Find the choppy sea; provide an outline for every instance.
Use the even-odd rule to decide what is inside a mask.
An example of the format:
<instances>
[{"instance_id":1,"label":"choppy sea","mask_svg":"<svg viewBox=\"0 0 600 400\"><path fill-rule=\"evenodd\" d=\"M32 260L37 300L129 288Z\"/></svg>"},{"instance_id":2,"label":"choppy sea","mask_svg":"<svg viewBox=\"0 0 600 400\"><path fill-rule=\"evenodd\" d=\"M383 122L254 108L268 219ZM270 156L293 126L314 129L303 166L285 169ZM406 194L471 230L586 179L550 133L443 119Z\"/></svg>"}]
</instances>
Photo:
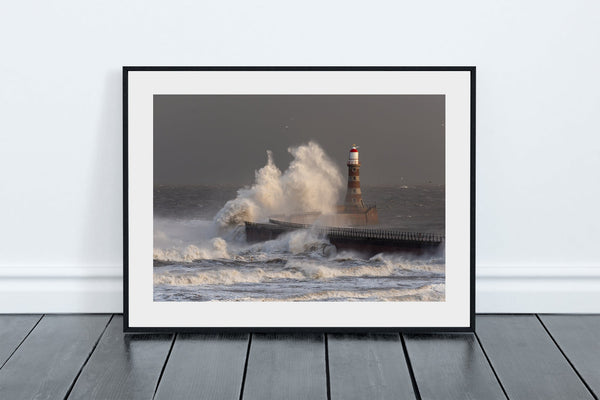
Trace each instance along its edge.
<instances>
[{"instance_id":1,"label":"choppy sea","mask_svg":"<svg viewBox=\"0 0 600 400\"><path fill-rule=\"evenodd\" d=\"M244 229L241 225L223 226L214 219L229 200L240 196L237 187L221 186L178 186L156 185L154 191L154 301L445 301L445 259L443 247L434 253L422 255L380 254L368 258L354 252L323 252L328 240L308 230L291 232L274 240L253 244L246 243ZM443 184L409 186L362 187L363 196L368 202L377 204L381 226L414 232L427 232L444 234L444 202L445 192Z\"/></svg>"}]
</instances>

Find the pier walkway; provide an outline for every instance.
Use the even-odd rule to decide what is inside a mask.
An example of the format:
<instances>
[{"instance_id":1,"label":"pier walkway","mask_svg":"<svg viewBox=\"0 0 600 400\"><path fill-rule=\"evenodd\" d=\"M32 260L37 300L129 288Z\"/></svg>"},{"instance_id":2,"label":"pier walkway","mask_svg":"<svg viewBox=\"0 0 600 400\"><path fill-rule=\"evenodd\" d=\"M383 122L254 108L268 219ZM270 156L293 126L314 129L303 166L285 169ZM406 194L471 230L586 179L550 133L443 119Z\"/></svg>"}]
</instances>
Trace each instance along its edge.
<instances>
[{"instance_id":1,"label":"pier walkway","mask_svg":"<svg viewBox=\"0 0 600 400\"><path fill-rule=\"evenodd\" d=\"M262 223L246 222L246 237L248 242L257 242L275 239L282 234L296 230L306 229L325 237L339 250L355 250L371 254L382 252L409 251L418 252L439 247L444 240L444 236L436 234L402 231L390 228L334 227L292 223L270 218L269 223Z\"/></svg>"}]
</instances>

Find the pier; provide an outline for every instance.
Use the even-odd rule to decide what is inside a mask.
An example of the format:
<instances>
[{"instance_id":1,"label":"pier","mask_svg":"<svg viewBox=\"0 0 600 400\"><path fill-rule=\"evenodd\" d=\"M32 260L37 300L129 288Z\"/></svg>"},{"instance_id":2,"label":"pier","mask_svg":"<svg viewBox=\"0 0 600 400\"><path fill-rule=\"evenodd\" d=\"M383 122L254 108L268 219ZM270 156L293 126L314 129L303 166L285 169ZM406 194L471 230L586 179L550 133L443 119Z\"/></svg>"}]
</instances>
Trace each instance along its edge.
<instances>
[{"instance_id":1,"label":"pier","mask_svg":"<svg viewBox=\"0 0 600 400\"><path fill-rule=\"evenodd\" d=\"M431 233L408 232L390 228L334 227L292 223L278 220L270 219L268 223L245 222L246 240L251 243L275 239L285 233L297 230L305 229L325 238L339 250L352 250L372 255L383 252L393 253L399 252L422 253L437 249L444 240L444 236Z\"/></svg>"}]
</instances>

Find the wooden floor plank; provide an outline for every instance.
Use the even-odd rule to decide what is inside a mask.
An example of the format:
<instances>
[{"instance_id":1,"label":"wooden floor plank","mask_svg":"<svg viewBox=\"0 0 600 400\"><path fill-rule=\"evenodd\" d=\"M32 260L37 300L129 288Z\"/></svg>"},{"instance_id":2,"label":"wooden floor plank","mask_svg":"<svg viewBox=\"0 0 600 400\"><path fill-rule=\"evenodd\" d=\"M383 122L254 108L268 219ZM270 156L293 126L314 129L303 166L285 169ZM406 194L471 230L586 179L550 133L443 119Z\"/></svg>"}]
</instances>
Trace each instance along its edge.
<instances>
[{"instance_id":1,"label":"wooden floor plank","mask_svg":"<svg viewBox=\"0 0 600 400\"><path fill-rule=\"evenodd\" d=\"M213 334L209 335L191 334L179 334L176 339L157 391L155 399L174 400L182 399L229 400L239 400L248 346L249 334Z\"/></svg>"},{"instance_id":2,"label":"wooden floor plank","mask_svg":"<svg viewBox=\"0 0 600 400\"><path fill-rule=\"evenodd\" d=\"M600 315L539 315L541 320L563 352L598 399L600 397Z\"/></svg>"},{"instance_id":3,"label":"wooden floor plank","mask_svg":"<svg viewBox=\"0 0 600 400\"><path fill-rule=\"evenodd\" d=\"M482 345L507 394L510 399L542 399L546 400L555 399L592 399L593 397L559 350L536 317L532 315L515 315L511 316L487 315L477 317L476 330Z\"/></svg>"},{"instance_id":4,"label":"wooden floor plank","mask_svg":"<svg viewBox=\"0 0 600 400\"><path fill-rule=\"evenodd\" d=\"M456 400L469 399L506 399L501 387L496 378L474 334L405 334L404 337L408 355L422 400L433 399Z\"/></svg>"},{"instance_id":5,"label":"wooden floor plank","mask_svg":"<svg viewBox=\"0 0 600 400\"><path fill-rule=\"evenodd\" d=\"M324 335L320 334L255 334L252 338L243 396L243 400L297 399L316 400L327 399L327 388Z\"/></svg>"},{"instance_id":6,"label":"wooden floor plank","mask_svg":"<svg viewBox=\"0 0 600 400\"><path fill-rule=\"evenodd\" d=\"M80 375L68 399L106 399L151 399L153 395L172 343L172 334L153 334L145 335L123 334L123 316L114 316L92 355Z\"/></svg>"},{"instance_id":7,"label":"wooden floor plank","mask_svg":"<svg viewBox=\"0 0 600 400\"><path fill-rule=\"evenodd\" d=\"M95 346L110 319L110 315L48 315L43 317L36 327L0 371L0 399L62 399L67 393L79 372Z\"/></svg>"},{"instance_id":8,"label":"wooden floor plank","mask_svg":"<svg viewBox=\"0 0 600 400\"><path fill-rule=\"evenodd\" d=\"M414 399L415 396L401 341L398 334L391 333L387 334L328 334L328 350L330 385L330 396L331 400L398 399Z\"/></svg>"},{"instance_id":9,"label":"wooden floor plank","mask_svg":"<svg viewBox=\"0 0 600 400\"><path fill-rule=\"evenodd\" d=\"M42 315L0 315L0 367L2 367L11 355L40 319Z\"/></svg>"}]
</instances>

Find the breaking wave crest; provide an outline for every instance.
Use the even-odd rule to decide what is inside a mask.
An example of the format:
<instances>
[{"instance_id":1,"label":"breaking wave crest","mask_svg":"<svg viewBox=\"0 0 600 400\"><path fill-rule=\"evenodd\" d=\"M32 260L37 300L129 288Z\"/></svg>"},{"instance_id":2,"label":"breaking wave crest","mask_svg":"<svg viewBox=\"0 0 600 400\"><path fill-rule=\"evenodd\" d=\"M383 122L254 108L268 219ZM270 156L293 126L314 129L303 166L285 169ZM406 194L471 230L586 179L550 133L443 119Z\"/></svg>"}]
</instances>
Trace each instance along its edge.
<instances>
[{"instance_id":1,"label":"breaking wave crest","mask_svg":"<svg viewBox=\"0 0 600 400\"><path fill-rule=\"evenodd\" d=\"M438 254L434 254L429 257L422 256L416 257L408 257L404 255L380 253L372 257L370 261L383 263L381 264L392 266L401 264L403 269L414 271L424 271L441 274L445 273L445 265L444 258Z\"/></svg>"},{"instance_id":2,"label":"breaking wave crest","mask_svg":"<svg viewBox=\"0 0 600 400\"><path fill-rule=\"evenodd\" d=\"M268 159L267 164L255 173L255 183L250 187L239 189L236 198L227 202L214 218L215 223L220 227L224 227L241 224L245 221L259 221L271 215L315 211L326 213L333 211L341 189L343 185L343 179L339 170L317 143L311 141L307 144L289 148L288 152L294 157L287 170L283 172L275 165L271 151L267 151Z\"/></svg>"},{"instance_id":3,"label":"breaking wave crest","mask_svg":"<svg viewBox=\"0 0 600 400\"><path fill-rule=\"evenodd\" d=\"M230 285L248 283L266 283L283 280L308 281L325 281L333 279L353 277L386 277L396 274L400 274L411 269L404 264L362 265L338 267L325 265L317 261L289 259L282 268L269 269L256 266L243 269L228 267L222 267L217 270L200 267L190 268L174 268L158 270L154 272L154 283L162 285L187 286L204 285Z\"/></svg>"},{"instance_id":4,"label":"breaking wave crest","mask_svg":"<svg viewBox=\"0 0 600 400\"><path fill-rule=\"evenodd\" d=\"M158 248L154 248L153 255L154 260L160 261L191 262L196 260L211 259L226 259L230 258L227 247L227 242L221 238L213 238L203 246L199 247L192 244L179 248L175 247L164 249Z\"/></svg>"},{"instance_id":5,"label":"breaking wave crest","mask_svg":"<svg viewBox=\"0 0 600 400\"><path fill-rule=\"evenodd\" d=\"M163 239L161 247L156 245L158 241L155 234L155 246L153 252L153 261L166 262L182 262L187 263L200 260L225 259L247 262L253 262L260 261L267 262L272 259L281 260L280 253L289 253L293 255L310 254L322 255L325 249L331 246L330 241L310 230L297 230L285 234L275 239L250 245L233 242L230 237L228 241L221 237L214 237L210 239L191 243L182 239L167 241Z\"/></svg>"},{"instance_id":6,"label":"breaking wave crest","mask_svg":"<svg viewBox=\"0 0 600 400\"><path fill-rule=\"evenodd\" d=\"M242 271L231 268L226 268L219 270L200 271L185 273L173 273L172 271L159 273L155 272L154 277L154 284L181 286L194 285L232 285L240 283L254 283L265 282L284 279L291 279L304 280L307 278L300 273L289 271L267 271L259 268L249 271Z\"/></svg>"},{"instance_id":7,"label":"breaking wave crest","mask_svg":"<svg viewBox=\"0 0 600 400\"><path fill-rule=\"evenodd\" d=\"M181 221L161 219L154 220L154 239L153 258L155 261L176 262L191 262L195 260L210 259L226 259L231 257L229 246L228 242L230 238L226 236L222 237L218 235L218 231L211 221L194 220L188 221ZM236 231L230 231L229 236L234 235Z\"/></svg>"},{"instance_id":8,"label":"breaking wave crest","mask_svg":"<svg viewBox=\"0 0 600 400\"><path fill-rule=\"evenodd\" d=\"M257 243L249 247L246 253L257 252L275 253L284 252L288 252L295 255L313 252L318 252L322 253L325 247L332 245L325 237L321 236L310 230L297 230L282 235L275 239L264 242Z\"/></svg>"}]
</instances>

